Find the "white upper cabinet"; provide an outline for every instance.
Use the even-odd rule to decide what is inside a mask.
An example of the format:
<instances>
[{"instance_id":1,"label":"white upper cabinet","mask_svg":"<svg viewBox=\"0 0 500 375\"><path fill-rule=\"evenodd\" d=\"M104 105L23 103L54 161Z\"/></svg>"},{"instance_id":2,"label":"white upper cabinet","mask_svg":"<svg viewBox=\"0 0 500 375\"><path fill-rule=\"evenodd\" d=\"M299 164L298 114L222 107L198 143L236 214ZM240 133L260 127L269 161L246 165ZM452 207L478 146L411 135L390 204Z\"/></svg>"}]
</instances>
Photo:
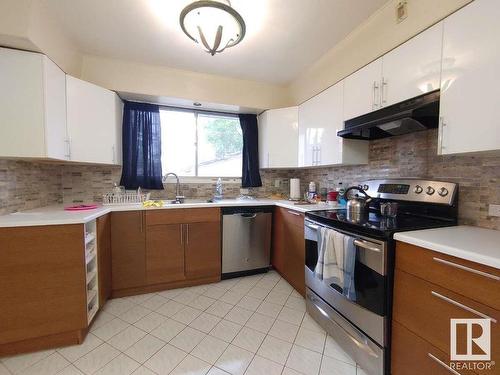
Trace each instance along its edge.
<instances>
[{"instance_id":1,"label":"white upper cabinet","mask_svg":"<svg viewBox=\"0 0 500 375\"><path fill-rule=\"evenodd\" d=\"M44 55L4 48L0 48L0 111L1 115L0 134L0 156L4 157L68 159L68 153L66 129L66 110L65 73Z\"/></svg>"},{"instance_id":2,"label":"white upper cabinet","mask_svg":"<svg viewBox=\"0 0 500 375\"><path fill-rule=\"evenodd\" d=\"M380 58L371 63L345 78L344 83L344 114L343 119L348 120L361 115L371 112L380 108L381 93L382 59Z\"/></svg>"},{"instance_id":3,"label":"white upper cabinet","mask_svg":"<svg viewBox=\"0 0 500 375\"><path fill-rule=\"evenodd\" d=\"M500 80L499 76L500 62L500 52L498 36L500 35L500 3L496 0L476 0L444 20L442 74L440 108L441 121L438 151L442 154L449 154L493 150L500 150L500 119L498 111L500 92Z\"/></svg>"},{"instance_id":4,"label":"white upper cabinet","mask_svg":"<svg viewBox=\"0 0 500 375\"><path fill-rule=\"evenodd\" d=\"M297 153L298 145L298 107L293 107L268 110L262 113L258 118L259 130L259 159L261 168L289 168L298 166L298 157Z\"/></svg>"},{"instance_id":5,"label":"white upper cabinet","mask_svg":"<svg viewBox=\"0 0 500 375\"><path fill-rule=\"evenodd\" d=\"M338 83L312 98L299 106L299 166L315 166L341 164L360 164L367 163L368 149L368 142L344 139L337 136L337 131L344 129L343 118L344 81Z\"/></svg>"},{"instance_id":6,"label":"white upper cabinet","mask_svg":"<svg viewBox=\"0 0 500 375\"><path fill-rule=\"evenodd\" d=\"M383 65L382 80L380 86L380 98L382 107L387 106L439 89L440 85L441 65L442 41L443 23L441 22L424 31L400 46L383 56Z\"/></svg>"},{"instance_id":7,"label":"white upper cabinet","mask_svg":"<svg viewBox=\"0 0 500 375\"><path fill-rule=\"evenodd\" d=\"M70 145L71 160L81 162L112 164L121 164L121 142L119 142L121 129L121 102L114 92L70 76L66 76L67 89L67 120Z\"/></svg>"}]
</instances>

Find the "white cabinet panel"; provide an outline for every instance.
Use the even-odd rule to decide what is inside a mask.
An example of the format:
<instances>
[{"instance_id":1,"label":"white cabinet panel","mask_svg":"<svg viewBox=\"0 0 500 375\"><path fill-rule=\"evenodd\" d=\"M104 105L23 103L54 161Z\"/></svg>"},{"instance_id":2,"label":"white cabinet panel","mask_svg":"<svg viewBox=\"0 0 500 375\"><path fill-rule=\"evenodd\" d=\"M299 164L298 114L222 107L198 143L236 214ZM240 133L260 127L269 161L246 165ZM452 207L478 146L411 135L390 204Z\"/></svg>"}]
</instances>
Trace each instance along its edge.
<instances>
[{"instance_id":1,"label":"white cabinet panel","mask_svg":"<svg viewBox=\"0 0 500 375\"><path fill-rule=\"evenodd\" d=\"M113 164L118 164L117 147L117 131L118 115L116 94L111 91L67 75L67 114L68 132L70 140L71 160L82 162Z\"/></svg>"},{"instance_id":2,"label":"white cabinet panel","mask_svg":"<svg viewBox=\"0 0 500 375\"><path fill-rule=\"evenodd\" d=\"M498 103L500 96L500 80L499 76L500 58L500 50L498 40L500 33L500 3L495 0L476 0L462 9L448 17L444 22L442 74L440 110L441 120L439 150L441 154L449 154L500 149L500 121L498 113Z\"/></svg>"},{"instance_id":3,"label":"white cabinet panel","mask_svg":"<svg viewBox=\"0 0 500 375\"><path fill-rule=\"evenodd\" d=\"M66 150L65 81L65 74L55 64L42 54L21 51L4 48L0 48L0 80L1 84L0 95L0 157L17 157L50 158L65 159Z\"/></svg>"},{"instance_id":4,"label":"white cabinet panel","mask_svg":"<svg viewBox=\"0 0 500 375\"><path fill-rule=\"evenodd\" d=\"M264 111L259 117L259 159L261 168L289 168L298 166L298 157L297 153L298 145L298 106Z\"/></svg>"},{"instance_id":5,"label":"white cabinet panel","mask_svg":"<svg viewBox=\"0 0 500 375\"><path fill-rule=\"evenodd\" d=\"M381 88L381 106L388 106L423 94L440 88L442 40L442 33L443 23L441 22L426 30L390 52L383 56L383 78Z\"/></svg>"},{"instance_id":6,"label":"white cabinet panel","mask_svg":"<svg viewBox=\"0 0 500 375\"><path fill-rule=\"evenodd\" d=\"M370 112L379 109L380 105L382 66L382 59L380 58L371 63L345 78L344 83L344 120L348 120L353 118Z\"/></svg>"}]
</instances>

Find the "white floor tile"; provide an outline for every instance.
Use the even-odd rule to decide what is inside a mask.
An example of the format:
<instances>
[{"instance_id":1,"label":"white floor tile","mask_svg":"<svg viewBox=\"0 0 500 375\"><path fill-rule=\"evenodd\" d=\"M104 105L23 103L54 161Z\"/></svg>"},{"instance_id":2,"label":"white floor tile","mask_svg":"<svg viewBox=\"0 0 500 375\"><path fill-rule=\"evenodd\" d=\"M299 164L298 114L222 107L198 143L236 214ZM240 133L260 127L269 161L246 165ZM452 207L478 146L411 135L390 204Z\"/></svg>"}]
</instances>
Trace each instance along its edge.
<instances>
[{"instance_id":1,"label":"white floor tile","mask_svg":"<svg viewBox=\"0 0 500 375\"><path fill-rule=\"evenodd\" d=\"M155 295L142 303L141 304L142 306L150 310L156 311L156 310L169 301L168 299L159 295Z\"/></svg>"},{"instance_id":2,"label":"white floor tile","mask_svg":"<svg viewBox=\"0 0 500 375\"><path fill-rule=\"evenodd\" d=\"M187 353L171 345L167 344L147 361L144 365L154 372L158 374L168 374L186 357Z\"/></svg>"},{"instance_id":3,"label":"white floor tile","mask_svg":"<svg viewBox=\"0 0 500 375\"><path fill-rule=\"evenodd\" d=\"M68 366L56 374L59 375L82 375L84 374L73 365L70 365ZM4 375L1 372L0 373L0 374Z\"/></svg>"},{"instance_id":4,"label":"white floor tile","mask_svg":"<svg viewBox=\"0 0 500 375\"><path fill-rule=\"evenodd\" d=\"M106 312L107 311L99 311L94 319L90 328L90 332L92 332L101 327L105 324L116 318L116 316Z\"/></svg>"},{"instance_id":5,"label":"white floor tile","mask_svg":"<svg viewBox=\"0 0 500 375\"><path fill-rule=\"evenodd\" d=\"M137 342L125 351L127 355L136 361L143 364L145 362L164 346L165 342L149 334Z\"/></svg>"},{"instance_id":6,"label":"white floor tile","mask_svg":"<svg viewBox=\"0 0 500 375\"><path fill-rule=\"evenodd\" d=\"M123 352L133 345L138 341L144 337L147 333L141 330L134 326L130 326L124 330L111 338L111 339L107 341L110 345Z\"/></svg>"},{"instance_id":7,"label":"white floor tile","mask_svg":"<svg viewBox=\"0 0 500 375\"><path fill-rule=\"evenodd\" d=\"M209 286L205 292L202 294L204 295L211 298L215 299L219 299L221 297L226 293L226 289L221 288L216 286Z\"/></svg>"},{"instance_id":8,"label":"white floor tile","mask_svg":"<svg viewBox=\"0 0 500 375\"><path fill-rule=\"evenodd\" d=\"M254 286L247 294L247 295L262 300L268 295L271 290L271 288L261 288L263 287Z\"/></svg>"},{"instance_id":9,"label":"white floor tile","mask_svg":"<svg viewBox=\"0 0 500 375\"><path fill-rule=\"evenodd\" d=\"M208 285L207 284L204 284L200 285L189 287L189 291L190 291L196 294L201 295L208 289Z\"/></svg>"},{"instance_id":10,"label":"white floor tile","mask_svg":"<svg viewBox=\"0 0 500 375\"><path fill-rule=\"evenodd\" d=\"M18 374L36 363L54 353L54 350L47 350L33 353L23 354L5 358L1 359L3 363L8 370L14 374Z\"/></svg>"},{"instance_id":11,"label":"white floor tile","mask_svg":"<svg viewBox=\"0 0 500 375\"><path fill-rule=\"evenodd\" d=\"M152 312L144 317L137 321L137 322L133 324L140 329L141 329L146 332L150 332L162 324L167 318L164 316L155 312Z\"/></svg>"},{"instance_id":12,"label":"white floor tile","mask_svg":"<svg viewBox=\"0 0 500 375\"><path fill-rule=\"evenodd\" d=\"M216 367L212 367L207 374L208 375L231 375L225 371L222 370Z\"/></svg>"},{"instance_id":13,"label":"white floor tile","mask_svg":"<svg viewBox=\"0 0 500 375\"><path fill-rule=\"evenodd\" d=\"M68 347L64 347L57 350L58 352L70 362L73 362L102 344L103 341L91 333L89 333L82 344L74 345Z\"/></svg>"},{"instance_id":14,"label":"white floor tile","mask_svg":"<svg viewBox=\"0 0 500 375\"><path fill-rule=\"evenodd\" d=\"M146 367L144 366L140 366L134 373L133 371L133 375L158 375Z\"/></svg>"},{"instance_id":15,"label":"white floor tile","mask_svg":"<svg viewBox=\"0 0 500 375\"><path fill-rule=\"evenodd\" d=\"M144 303L147 299L151 298L156 294L154 293L149 293L147 294L142 294L126 297L128 300L136 304L140 304Z\"/></svg>"},{"instance_id":16,"label":"white floor tile","mask_svg":"<svg viewBox=\"0 0 500 375\"><path fill-rule=\"evenodd\" d=\"M117 317L94 331L93 330L93 334L102 340L105 341L109 340L110 338L119 333L125 329L130 325Z\"/></svg>"},{"instance_id":17,"label":"white floor tile","mask_svg":"<svg viewBox=\"0 0 500 375\"><path fill-rule=\"evenodd\" d=\"M193 301L194 299L198 297L198 295L197 294L187 290L186 290L172 298L172 300L176 300L175 301L183 304L186 305Z\"/></svg>"},{"instance_id":18,"label":"white floor tile","mask_svg":"<svg viewBox=\"0 0 500 375\"><path fill-rule=\"evenodd\" d=\"M299 372L290 368L286 367L283 370L282 375L304 375Z\"/></svg>"},{"instance_id":19,"label":"white floor tile","mask_svg":"<svg viewBox=\"0 0 500 375\"><path fill-rule=\"evenodd\" d=\"M135 303L134 303L129 300L123 298L120 298L116 299L108 300L103 309L104 311L113 315L118 316L124 313L128 310L135 306Z\"/></svg>"},{"instance_id":20,"label":"white floor tile","mask_svg":"<svg viewBox=\"0 0 500 375\"><path fill-rule=\"evenodd\" d=\"M140 305L136 305L124 313L119 316L120 318L121 319L130 324L136 323L139 320L152 312L148 309Z\"/></svg>"},{"instance_id":21,"label":"white floor tile","mask_svg":"<svg viewBox=\"0 0 500 375\"><path fill-rule=\"evenodd\" d=\"M294 324L279 320L276 320L273 325L268 334L272 336L288 342L293 343L299 329L299 326Z\"/></svg>"},{"instance_id":22,"label":"white floor tile","mask_svg":"<svg viewBox=\"0 0 500 375\"><path fill-rule=\"evenodd\" d=\"M103 344L87 354L82 357L73 363L77 368L85 374L92 374L104 366L121 353L107 343L103 343Z\"/></svg>"},{"instance_id":23,"label":"white floor tile","mask_svg":"<svg viewBox=\"0 0 500 375\"><path fill-rule=\"evenodd\" d=\"M208 334L221 320L222 319L218 317L207 313L203 313L200 315L189 324L191 327L201 331Z\"/></svg>"},{"instance_id":24,"label":"white floor tile","mask_svg":"<svg viewBox=\"0 0 500 375\"><path fill-rule=\"evenodd\" d=\"M204 375L210 370L211 366L210 364L202 360L191 355L187 355L183 360L171 373L171 375Z\"/></svg>"},{"instance_id":25,"label":"white floor tile","mask_svg":"<svg viewBox=\"0 0 500 375\"><path fill-rule=\"evenodd\" d=\"M261 304L261 300L257 298L246 295L238 302L237 306L244 308L251 311L256 311L260 304Z\"/></svg>"},{"instance_id":26,"label":"white floor tile","mask_svg":"<svg viewBox=\"0 0 500 375\"><path fill-rule=\"evenodd\" d=\"M289 294L283 293L276 291L273 290L266 296L265 301L267 301L273 303L278 304L283 306L286 302L289 296Z\"/></svg>"},{"instance_id":27,"label":"white floor tile","mask_svg":"<svg viewBox=\"0 0 500 375\"><path fill-rule=\"evenodd\" d=\"M266 335L262 333L247 327L243 327L235 338L232 342L232 344L252 352L252 353L256 353L263 341Z\"/></svg>"},{"instance_id":28,"label":"white floor tile","mask_svg":"<svg viewBox=\"0 0 500 375\"><path fill-rule=\"evenodd\" d=\"M289 367L306 375L316 375L319 373L322 356L321 354L301 347L296 345L295 344L292 348L285 366Z\"/></svg>"},{"instance_id":29,"label":"white floor tile","mask_svg":"<svg viewBox=\"0 0 500 375\"><path fill-rule=\"evenodd\" d=\"M292 295L287 299L285 306L303 312L307 311L306 310L306 306L304 298L300 297L296 297Z\"/></svg>"},{"instance_id":30,"label":"white floor tile","mask_svg":"<svg viewBox=\"0 0 500 375\"><path fill-rule=\"evenodd\" d=\"M312 331L301 327L296 337L295 344L299 345L308 349L321 353L323 353L326 338L326 334L315 331Z\"/></svg>"},{"instance_id":31,"label":"white floor tile","mask_svg":"<svg viewBox=\"0 0 500 375\"><path fill-rule=\"evenodd\" d=\"M175 320L185 324L188 325L199 316L202 312L202 311L196 309L188 306L186 306L181 310L177 313L172 316L171 318Z\"/></svg>"},{"instance_id":32,"label":"white floor tile","mask_svg":"<svg viewBox=\"0 0 500 375\"><path fill-rule=\"evenodd\" d=\"M173 300L170 300L164 304L156 310L156 312L167 317L171 317L187 306Z\"/></svg>"},{"instance_id":33,"label":"white floor tile","mask_svg":"<svg viewBox=\"0 0 500 375\"><path fill-rule=\"evenodd\" d=\"M338 375L356 375L356 367L341 361L328 357L323 357L320 373L322 375L329 375L333 374Z\"/></svg>"},{"instance_id":34,"label":"white floor tile","mask_svg":"<svg viewBox=\"0 0 500 375\"><path fill-rule=\"evenodd\" d=\"M352 365L355 365L355 361L343 350L331 336L327 336L324 352L323 354L326 356L337 359Z\"/></svg>"},{"instance_id":35,"label":"white floor tile","mask_svg":"<svg viewBox=\"0 0 500 375\"><path fill-rule=\"evenodd\" d=\"M190 327L186 327L186 328L171 340L170 344L186 352L190 352L202 341L206 334L198 330L194 329Z\"/></svg>"},{"instance_id":36,"label":"white floor tile","mask_svg":"<svg viewBox=\"0 0 500 375\"><path fill-rule=\"evenodd\" d=\"M180 288L176 289L172 289L158 292L157 294L165 298L172 299L182 293L184 291Z\"/></svg>"},{"instance_id":37,"label":"white floor tile","mask_svg":"<svg viewBox=\"0 0 500 375\"><path fill-rule=\"evenodd\" d=\"M256 312L257 312L262 314L276 319L278 316L283 307L282 305L276 304L267 301L263 301L257 309Z\"/></svg>"},{"instance_id":38,"label":"white floor tile","mask_svg":"<svg viewBox=\"0 0 500 375\"><path fill-rule=\"evenodd\" d=\"M221 318L225 317L234 306L234 305L224 302L220 301L217 301L204 311L206 311L206 312L217 316Z\"/></svg>"},{"instance_id":39,"label":"white floor tile","mask_svg":"<svg viewBox=\"0 0 500 375\"><path fill-rule=\"evenodd\" d=\"M0 361L0 375L11 375L11 374L7 369L1 362L1 358Z\"/></svg>"},{"instance_id":40,"label":"white floor tile","mask_svg":"<svg viewBox=\"0 0 500 375\"><path fill-rule=\"evenodd\" d=\"M187 326L176 321L167 318L165 322L161 325L153 330L151 333L154 336L166 342L168 342L174 338L178 334Z\"/></svg>"},{"instance_id":41,"label":"white floor tile","mask_svg":"<svg viewBox=\"0 0 500 375\"><path fill-rule=\"evenodd\" d=\"M325 330L310 316L307 312L304 316L301 326L305 328L311 330L313 330L319 332L325 332Z\"/></svg>"},{"instance_id":42,"label":"white floor tile","mask_svg":"<svg viewBox=\"0 0 500 375\"><path fill-rule=\"evenodd\" d=\"M210 333L210 335L218 338L223 340L227 342L231 342L236 336L243 326L241 325L224 319L218 323Z\"/></svg>"},{"instance_id":43,"label":"white floor tile","mask_svg":"<svg viewBox=\"0 0 500 375\"><path fill-rule=\"evenodd\" d=\"M286 363L289 354L292 347L291 343L278 339L268 335L265 339L258 351L257 354L263 357L283 365Z\"/></svg>"},{"instance_id":44,"label":"white floor tile","mask_svg":"<svg viewBox=\"0 0 500 375\"><path fill-rule=\"evenodd\" d=\"M96 375L128 375L133 373L140 365L135 361L123 354L121 354L110 362L105 366L96 372Z\"/></svg>"},{"instance_id":45,"label":"white floor tile","mask_svg":"<svg viewBox=\"0 0 500 375\"><path fill-rule=\"evenodd\" d=\"M282 372L283 366L276 363L265 358L259 356L255 356L244 375L280 375Z\"/></svg>"},{"instance_id":46,"label":"white floor tile","mask_svg":"<svg viewBox=\"0 0 500 375\"><path fill-rule=\"evenodd\" d=\"M249 365L253 358L253 353L235 346L234 345L230 345L217 361L215 366L231 374L236 375L242 375L245 371Z\"/></svg>"},{"instance_id":47,"label":"white floor tile","mask_svg":"<svg viewBox=\"0 0 500 375\"><path fill-rule=\"evenodd\" d=\"M189 303L188 302L188 306L204 311L210 307L216 300L212 298L205 296L201 295L197 297L194 300Z\"/></svg>"},{"instance_id":48,"label":"white floor tile","mask_svg":"<svg viewBox=\"0 0 500 375\"><path fill-rule=\"evenodd\" d=\"M223 318L225 319L233 322L239 324L244 325L252 315L252 311L247 310L237 306L236 306Z\"/></svg>"},{"instance_id":49,"label":"white floor tile","mask_svg":"<svg viewBox=\"0 0 500 375\"><path fill-rule=\"evenodd\" d=\"M207 336L192 350L191 354L213 365L226 349L229 344L217 338L211 336Z\"/></svg>"},{"instance_id":50,"label":"white floor tile","mask_svg":"<svg viewBox=\"0 0 500 375\"><path fill-rule=\"evenodd\" d=\"M231 291L227 291L219 300L223 301L224 302L236 305L243 297L244 295L245 294L240 292L236 292L229 290Z\"/></svg>"},{"instance_id":51,"label":"white floor tile","mask_svg":"<svg viewBox=\"0 0 500 375\"><path fill-rule=\"evenodd\" d=\"M54 353L31 366L22 372L23 375L52 375L56 374L61 371L65 368L70 365L70 362L57 352Z\"/></svg>"},{"instance_id":52,"label":"white floor tile","mask_svg":"<svg viewBox=\"0 0 500 375\"><path fill-rule=\"evenodd\" d=\"M259 313L254 313L246 323L245 326L252 328L260 332L267 334L267 333L271 328L275 320L275 319Z\"/></svg>"},{"instance_id":53,"label":"white floor tile","mask_svg":"<svg viewBox=\"0 0 500 375\"><path fill-rule=\"evenodd\" d=\"M279 281L273 289L273 291L275 291L281 293L290 295L294 289L293 288L290 284L283 279L280 279Z\"/></svg>"},{"instance_id":54,"label":"white floor tile","mask_svg":"<svg viewBox=\"0 0 500 375\"><path fill-rule=\"evenodd\" d=\"M285 306L282 310L278 316L278 319L290 323L298 325L300 325L302 321L304 314L304 312L299 311L292 309L289 308Z\"/></svg>"}]
</instances>

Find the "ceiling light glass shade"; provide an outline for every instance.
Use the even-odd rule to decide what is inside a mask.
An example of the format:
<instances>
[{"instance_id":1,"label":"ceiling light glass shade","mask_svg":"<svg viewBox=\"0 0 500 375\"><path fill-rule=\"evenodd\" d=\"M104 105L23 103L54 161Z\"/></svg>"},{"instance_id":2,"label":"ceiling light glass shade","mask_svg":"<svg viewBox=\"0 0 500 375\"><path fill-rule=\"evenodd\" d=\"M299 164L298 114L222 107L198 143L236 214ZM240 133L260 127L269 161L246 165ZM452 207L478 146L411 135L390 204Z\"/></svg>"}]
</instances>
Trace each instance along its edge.
<instances>
[{"instance_id":1,"label":"ceiling light glass shade","mask_svg":"<svg viewBox=\"0 0 500 375\"><path fill-rule=\"evenodd\" d=\"M197 43L201 44L212 56L223 51L227 48L231 47L239 43L243 39L246 29L245 23L240 14L233 9L228 1L205 0L201 0L190 4L183 9L180 16L180 24L182 29L187 36Z\"/></svg>"}]
</instances>

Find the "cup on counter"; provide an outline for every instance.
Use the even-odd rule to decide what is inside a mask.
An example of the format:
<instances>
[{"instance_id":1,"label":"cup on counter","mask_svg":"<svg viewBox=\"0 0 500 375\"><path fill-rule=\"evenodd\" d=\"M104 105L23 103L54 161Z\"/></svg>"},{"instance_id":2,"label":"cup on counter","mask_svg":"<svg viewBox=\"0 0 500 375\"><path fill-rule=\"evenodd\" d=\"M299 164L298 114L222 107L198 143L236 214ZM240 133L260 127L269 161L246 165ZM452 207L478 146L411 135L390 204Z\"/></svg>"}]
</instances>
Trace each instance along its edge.
<instances>
[{"instance_id":1,"label":"cup on counter","mask_svg":"<svg viewBox=\"0 0 500 375\"><path fill-rule=\"evenodd\" d=\"M383 202L381 203L380 204L380 211L382 216L393 218L397 216L398 207L398 203L396 202Z\"/></svg>"}]
</instances>

